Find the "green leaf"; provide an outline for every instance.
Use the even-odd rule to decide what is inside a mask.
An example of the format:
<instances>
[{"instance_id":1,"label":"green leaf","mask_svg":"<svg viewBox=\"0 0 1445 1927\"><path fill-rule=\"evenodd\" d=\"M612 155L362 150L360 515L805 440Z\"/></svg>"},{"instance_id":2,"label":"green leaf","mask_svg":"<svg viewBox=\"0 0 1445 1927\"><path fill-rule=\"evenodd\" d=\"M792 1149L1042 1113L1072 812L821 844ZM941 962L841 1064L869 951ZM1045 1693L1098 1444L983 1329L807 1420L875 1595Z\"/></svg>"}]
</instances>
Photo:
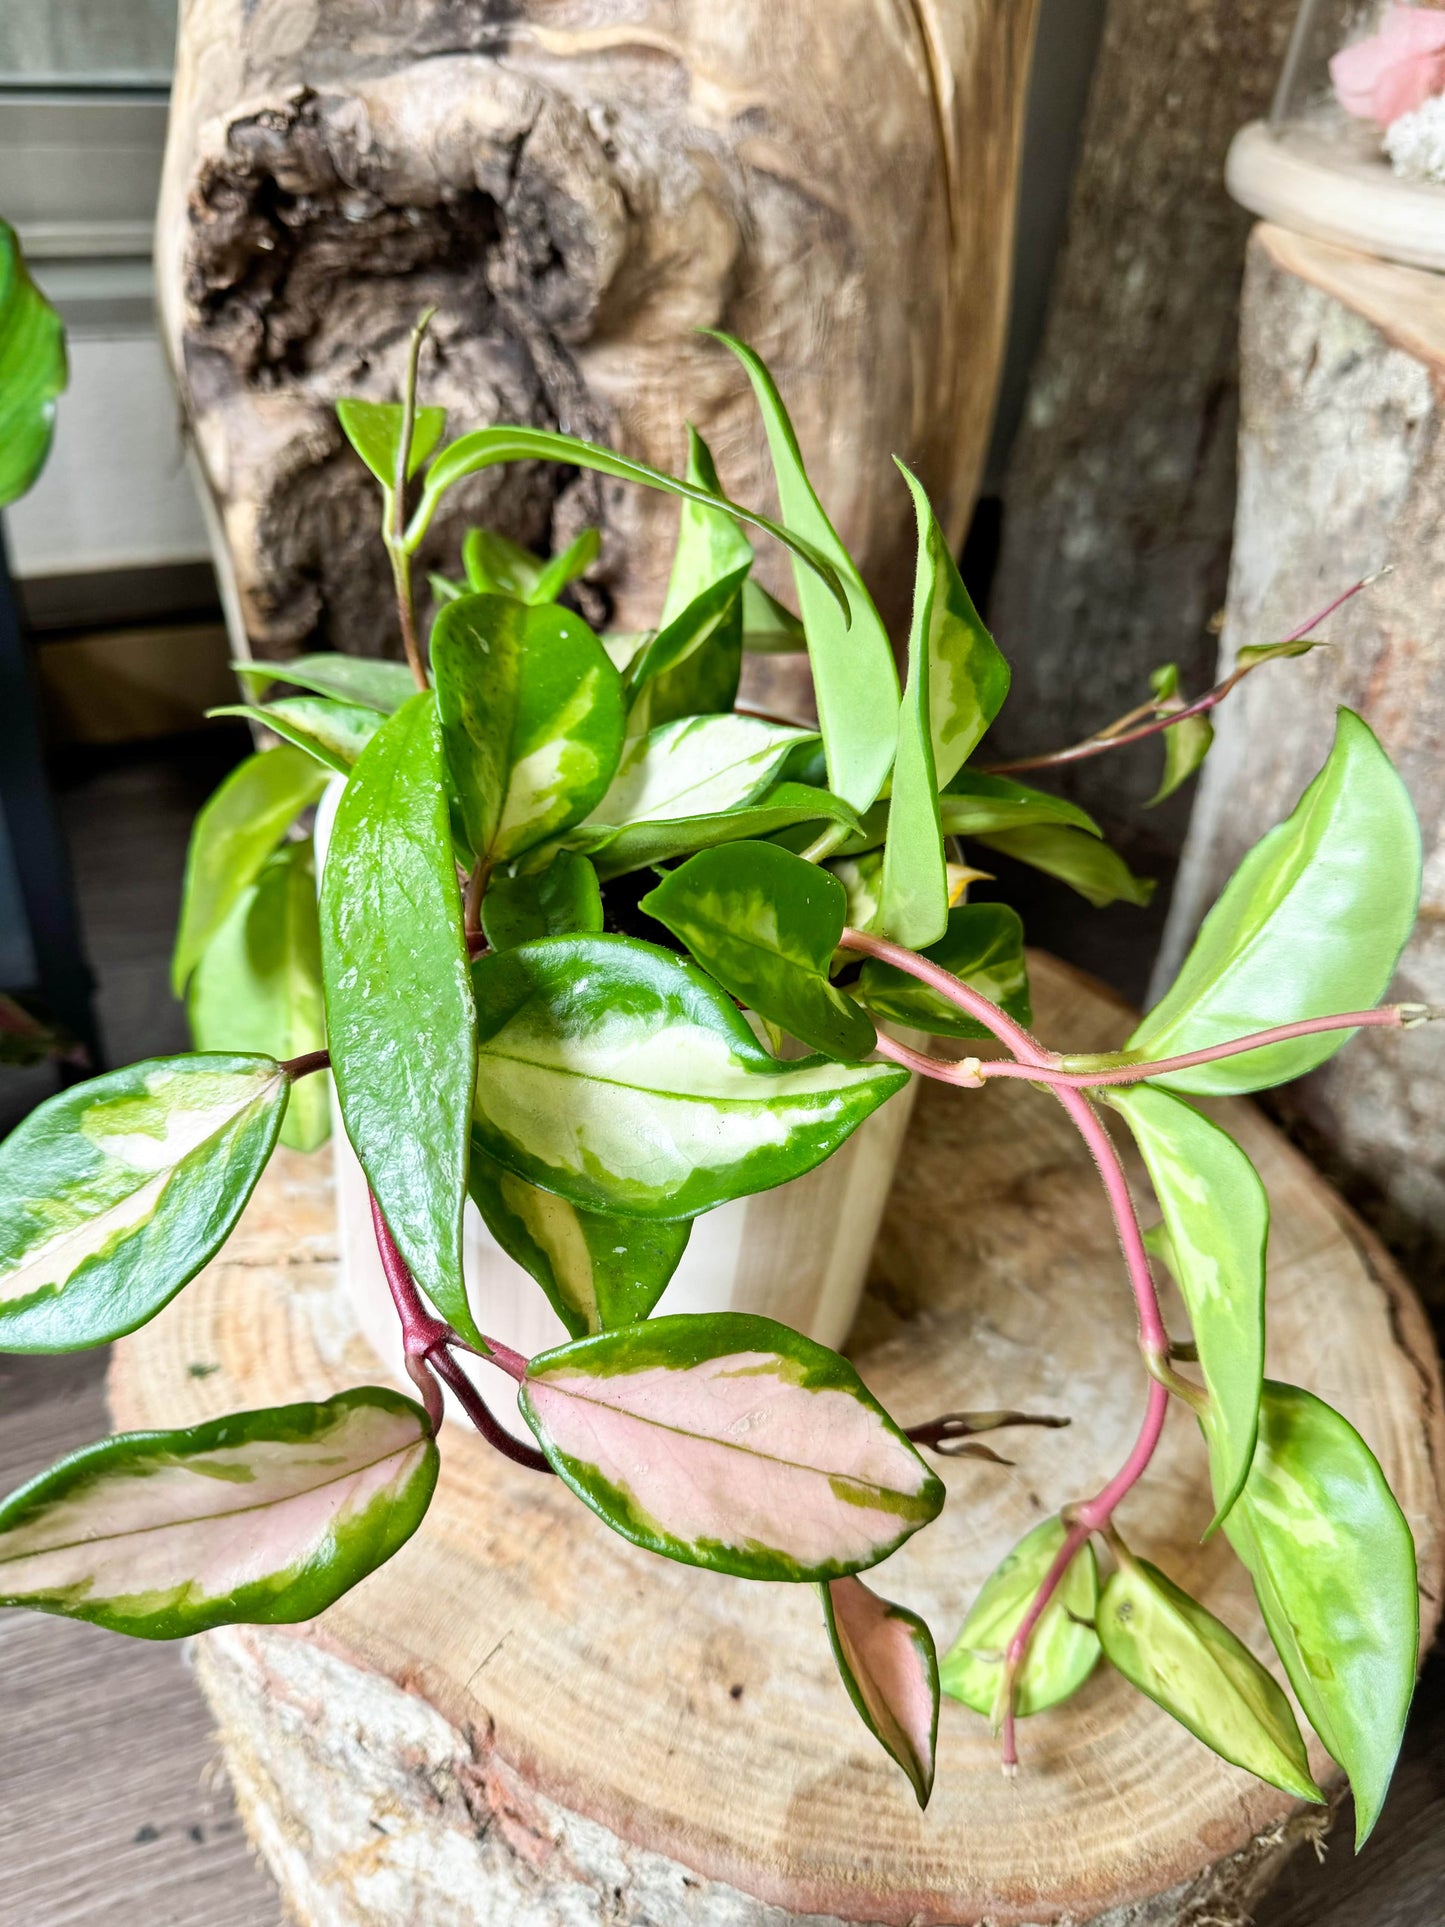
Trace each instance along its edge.
<instances>
[{"instance_id":1,"label":"green leaf","mask_svg":"<svg viewBox=\"0 0 1445 1927\"><path fill-rule=\"evenodd\" d=\"M744 840L700 853L665 877L638 907L673 931L703 968L734 997L811 1048L845 1060L861 1060L873 1050L877 1032L857 1003L830 984L827 971L842 932L847 900L843 887L831 874L774 845Z\"/></svg>"},{"instance_id":2,"label":"green leaf","mask_svg":"<svg viewBox=\"0 0 1445 1927\"><path fill-rule=\"evenodd\" d=\"M589 842L599 875L603 881L642 867L659 864L691 852L744 839L768 837L804 824L815 826L832 822L854 830L859 822L849 806L829 792L794 782L784 782L769 790L754 803L724 811L655 822L645 822L605 832Z\"/></svg>"},{"instance_id":3,"label":"green leaf","mask_svg":"<svg viewBox=\"0 0 1445 1927\"><path fill-rule=\"evenodd\" d=\"M0 509L22 497L38 478L49 452L53 433L56 399L66 388L69 377L64 328L56 312L31 278L13 228L0 220Z\"/></svg>"},{"instance_id":4,"label":"green leaf","mask_svg":"<svg viewBox=\"0 0 1445 1927\"><path fill-rule=\"evenodd\" d=\"M472 593L507 596L530 603L546 566L540 557L496 531L482 528L468 530L463 539L462 557L468 588Z\"/></svg>"},{"instance_id":5,"label":"green leaf","mask_svg":"<svg viewBox=\"0 0 1445 1927\"><path fill-rule=\"evenodd\" d=\"M1034 867L1073 888L1096 908L1121 900L1141 907L1151 902L1156 882L1134 876L1118 853L1095 836L1070 827L1043 825L977 836L977 840L986 847Z\"/></svg>"},{"instance_id":6,"label":"green leaf","mask_svg":"<svg viewBox=\"0 0 1445 1927\"><path fill-rule=\"evenodd\" d=\"M0 1146L0 1350L43 1353L75 1350L109 1341L146 1323L218 1251L230 1233L273 1149L287 1100L288 1078L270 1057L210 1054L153 1059L72 1087L41 1104Z\"/></svg>"},{"instance_id":7,"label":"green leaf","mask_svg":"<svg viewBox=\"0 0 1445 1927\"><path fill-rule=\"evenodd\" d=\"M363 1386L325 1401L233 1414L181 1430L122 1434L77 1451L0 1503L0 1606L22 1606L87 1621L136 1637L171 1640L230 1623L279 1624L311 1619L399 1550L420 1523L435 1487L439 1458L425 1415L413 1402L387 1389Z\"/></svg>"},{"instance_id":8,"label":"green leaf","mask_svg":"<svg viewBox=\"0 0 1445 1927\"><path fill-rule=\"evenodd\" d=\"M617 830L721 814L756 801L781 778L799 749L817 741L815 732L771 723L745 714L676 719L629 741L611 783L579 835L570 839L577 847L600 849L611 842Z\"/></svg>"},{"instance_id":9,"label":"green leaf","mask_svg":"<svg viewBox=\"0 0 1445 1927\"><path fill-rule=\"evenodd\" d=\"M1302 656L1321 646L1328 646L1317 640L1295 640L1265 645L1252 645L1240 648L1235 657L1235 668L1252 668L1272 660Z\"/></svg>"},{"instance_id":10,"label":"green leaf","mask_svg":"<svg viewBox=\"0 0 1445 1927\"><path fill-rule=\"evenodd\" d=\"M467 596L443 608L432 631L431 653L446 757L472 851L489 864L508 861L579 822L605 796L622 752L626 722L621 679L595 636L579 616L550 604L533 606L500 596Z\"/></svg>"},{"instance_id":11,"label":"green leaf","mask_svg":"<svg viewBox=\"0 0 1445 1927\"><path fill-rule=\"evenodd\" d=\"M462 436L442 451L428 473L422 497L406 533L406 552L415 553L445 492L459 481L490 466L505 462L543 460L584 469L652 488L723 511L775 537L818 576L842 608L848 600L838 574L826 556L806 540L763 515L602 446L554 431L511 425L497 425Z\"/></svg>"},{"instance_id":12,"label":"green leaf","mask_svg":"<svg viewBox=\"0 0 1445 1927\"><path fill-rule=\"evenodd\" d=\"M204 953L191 981L187 1012L196 1049L204 1052L261 1053L276 1059L295 1058L325 1046L316 876L311 842L289 844L271 858L235 906ZM281 1127L280 1141L291 1148L310 1152L326 1140L330 1129L329 1080L325 1073L314 1073L295 1082Z\"/></svg>"},{"instance_id":13,"label":"green leaf","mask_svg":"<svg viewBox=\"0 0 1445 1927\"><path fill-rule=\"evenodd\" d=\"M382 727L360 758L339 800L323 877L321 923L327 1030L335 1082L348 1136L400 1251L441 1314L475 1345L481 1341L465 1297L461 1237L473 1082L475 1021L444 783L440 725L434 696L420 691Z\"/></svg>"},{"instance_id":14,"label":"green leaf","mask_svg":"<svg viewBox=\"0 0 1445 1927\"><path fill-rule=\"evenodd\" d=\"M921 949L938 940L946 930L949 904L931 716L931 700L936 679L931 646L942 627L942 612L938 607L942 585L933 546L937 531L926 496L913 477L898 464L914 496L919 531L913 608L908 647L908 674L898 718L897 750L892 772L878 927L883 935L911 949Z\"/></svg>"},{"instance_id":15,"label":"green leaf","mask_svg":"<svg viewBox=\"0 0 1445 1927\"><path fill-rule=\"evenodd\" d=\"M692 1220L665 1221L634 1219L588 1211L517 1176L473 1144L469 1181L470 1194L490 1232L507 1254L539 1283L572 1337L579 1338L647 1318L674 1273L688 1243Z\"/></svg>"},{"instance_id":16,"label":"green leaf","mask_svg":"<svg viewBox=\"0 0 1445 1927\"><path fill-rule=\"evenodd\" d=\"M304 696L282 699L265 706L245 704L229 705L206 711L209 717L238 716L263 725L335 772L345 775L380 726L380 715L375 709L322 698Z\"/></svg>"},{"instance_id":17,"label":"green leaf","mask_svg":"<svg viewBox=\"0 0 1445 1927\"><path fill-rule=\"evenodd\" d=\"M1202 765L1213 742L1214 729L1206 713L1187 718L1163 730L1164 767L1160 785L1145 807L1154 807L1183 785ZM1179 675L1177 665L1168 664L1151 674L1151 687L1162 710L1184 706L1178 695Z\"/></svg>"},{"instance_id":18,"label":"green leaf","mask_svg":"<svg viewBox=\"0 0 1445 1927\"><path fill-rule=\"evenodd\" d=\"M302 657L288 662L236 661L230 666L258 699L274 684L284 684L390 714L418 692L411 672L404 664L360 658L337 653L326 653Z\"/></svg>"},{"instance_id":19,"label":"green leaf","mask_svg":"<svg viewBox=\"0 0 1445 1927\"><path fill-rule=\"evenodd\" d=\"M910 1779L920 1806L926 1808L934 1779L939 1702L938 1662L931 1633L919 1615L878 1596L854 1577L844 1577L820 1587L829 1638L842 1681L864 1724Z\"/></svg>"},{"instance_id":20,"label":"green leaf","mask_svg":"<svg viewBox=\"0 0 1445 1927\"><path fill-rule=\"evenodd\" d=\"M1408 794L1370 729L1354 712L1342 708L1332 753L1288 820L1274 828L1247 854L1206 919L1173 985L1129 1039L1127 1059L1143 1061L1193 1052L1279 1023L1373 1006L1385 992L1414 922L1420 889L1420 834ZM1352 1033L1340 1031L1305 1037L1161 1077L1157 1081L1175 1090L1213 1094L1250 1092L1299 1077L1328 1059Z\"/></svg>"},{"instance_id":21,"label":"green leaf","mask_svg":"<svg viewBox=\"0 0 1445 1927\"><path fill-rule=\"evenodd\" d=\"M1106 1658L1135 1686L1224 1759L1299 1799L1324 1803L1309 1771L1305 1748L1290 1704L1277 1682L1229 1629L1149 1562L1130 1558L1106 1581L1097 1613L1097 1629Z\"/></svg>"},{"instance_id":22,"label":"green leaf","mask_svg":"<svg viewBox=\"0 0 1445 1927\"><path fill-rule=\"evenodd\" d=\"M288 744L252 755L234 769L198 813L190 839L183 888L180 921L172 961L173 994L181 996L200 957L232 909L302 810L316 803L329 778L310 756Z\"/></svg>"},{"instance_id":23,"label":"green leaf","mask_svg":"<svg viewBox=\"0 0 1445 1927\"><path fill-rule=\"evenodd\" d=\"M552 603L597 560L601 547L601 532L593 526L583 529L566 548L546 562L531 593L526 599L535 604Z\"/></svg>"},{"instance_id":24,"label":"green leaf","mask_svg":"<svg viewBox=\"0 0 1445 1927\"><path fill-rule=\"evenodd\" d=\"M874 930L881 899L883 852L881 848L857 856L830 860L826 866L844 887L847 903L845 921L847 926L862 931Z\"/></svg>"},{"instance_id":25,"label":"green leaf","mask_svg":"<svg viewBox=\"0 0 1445 1927\"><path fill-rule=\"evenodd\" d=\"M741 593L744 650L750 653L801 653L807 648L802 622L751 576L744 582Z\"/></svg>"},{"instance_id":26,"label":"green leaf","mask_svg":"<svg viewBox=\"0 0 1445 1927\"><path fill-rule=\"evenodd\" d=\"M1040 825L1067 825L1097 837L1103 834L1095 820L1073 803L1006 778L964 768L955 773L940 800L944 831L954 835L981 835Z\"/></svg>"},{"instance_id":27,"label":"green leaf","mask_svg":"<svg viewBox=\"0 0 1445 1927\"><path fill-rule=\"evenodd\" d=\"M684 717L730 713L736 696L741 664L741 633L738 591L744 576L740 570L708 586L644 645L628 669L628 687L636 692L629 733ZM639 723L638 710L645 712Z\"/></svg>"},{"instance_id":28,"label":"green leaf","mask_svg":"<svg viewBox=\"0 0 1445 1927\"><path fill-rule=\"evenodd\" d=\"M922 953L1000 1006L1007 1015L1027 1026L1032 1018L1021 921L1013 909L998 903L964 904L950 911L945 937ZM863 964L855 994L874 1016L939 1036L971 1039L988 1035L985 1028L908 973L871 958Z\"/></svg>"},{"instance_id":29,"label":"green leaf","mask_svg":"<svg viewBox=\"0 0 1445 1927\"><path fill-rule=\"evenodd\" d=\"M1149 1085L1103 1090L1099 1095L1126 1119L1142 1154L1163 1214L1170 1245L1169 1264L1185 1300L1210 1402L1204 1422L1216 1508L1211 1533L1238 1498L1254 1454L1263 1377L1265 1324L1265 1260L1270 1216L1267 1193L1248 1157L1227 1133L1183 1101Z\"/></svg>"},{"instance_id":30,"label":"green leaf","mask_svg":"<svg viewBox=\"0 0 1445 1927\"><path fill-rule=\"evenodd\" d=\"M518 1402L550 1463L574 1493L620 1535L666 1557L746 1579L824 1581L872 1566L939 1513L945 1489L841 1356L768 1319L740 1314L660 1317L541 1354L529 1362Z\"/></svg>"},{"instance_id":31,"label":"green leaf","mask_svg":"<svg viewBox=\"0 0 1445 1927\"><path fill-rule=\"evenodd\" d=\"M530 874L494 876L481 904L481 922L484 935L494 952L548 936L601 932L605 919L595 867L585 858L564 849L556 853L546 870Z\"/></svg>"},{"instance_id":32,"label":"green leaf","mask_svg":"<svg viewBox=\"0 0 1445 1927\"><path fill-rule=\"evenodd\" d=\"M1251 1576L1264 1619L1302 1709L1330 1754L1347 1773L1356 1800L1356 1848L1364 1844L1383 1807L1413 1693L1419 1642L1416 1560L1410 1530L1370 1449L1343 1417L1308 1391L1266 1380L1255 1459L1243 1492L1223 1527Z\"/></svg>"},{"instance_id":33,"label":"green leaf","mask_svg":"<svg viewBox=\"0 0 1445 1927\"><path fill-rule=\"evenodd\" d=\"M1065 1527L1054 1517L1034 1528L1005 1557L986 1580L940 1670L942 1691L998 1723L1004 1654L1064 1542ZM1040 1712L1072 1695L1091 1674L1101 1649L1092 1625L1098 1597L1097 1567L1091 1543L1086 1543L1076 1555L1036 1625L1017 1683L1016 1710L1020 1717Z\"/></svg>"},{"instance_id":34,"label":"green leaf","mask_svg":"<svg viewBox=\"0 0 1445 1927\"><path fill-rule=\"evenodd\" d=\"M764 1050L731 1000L696 967L654 946L615 936L555 938L484 957L473 968L480 1031L474 1130L484 1149L520 1175L589 1209L647 1218L685 1218L800 1175L830 1155L872 1111L908 1081L905 1073L881 1065L839 1066L816 1057L782 1065Z\"/></svg>"},{"instance_id":35,"label":"green leaf","mask_svg":"<svg viewBox=\"0 0 1445 1927\"><path fill-rule=\"evenodd\" d=\"M829 520L807 476L794 429L771 375L754 351L728 335L707 330L743 362L764 419L784 520L802 533L833 566L845 592L847 611L821 592L813 574L793 568L811 664L821 731L827 752L829 787L858 810L866 809L879 794L892 766L897 736L899 686L888 635L859 572Z\"/></svg>"},{"instance_id":36,"label":"green leaf","mask_svg":"<svg viewBox=\"0 0 1445 1927\"><path fill-rule=\"evenodd\" d=\"M434 601L438 607L455 600L467 592L465 587L435 572L429 572L427 579Z\"/></svg>"},{"instance_id":37,"label":"green leaf","mask_svg":"<svg viewBox=\"0 0 1445 1927\"><path fill-rule=\"evenodd\" d=\"M404 409L401 403L367 401L359 398L342 398L336 405L338 419L348 441L383 488L389 492L394 488L404 422ZM415 411L407 472L408 480L414 476L436 447L445 428L446 410L439 407L419 407Z\"/></svg>"}]
</instances>

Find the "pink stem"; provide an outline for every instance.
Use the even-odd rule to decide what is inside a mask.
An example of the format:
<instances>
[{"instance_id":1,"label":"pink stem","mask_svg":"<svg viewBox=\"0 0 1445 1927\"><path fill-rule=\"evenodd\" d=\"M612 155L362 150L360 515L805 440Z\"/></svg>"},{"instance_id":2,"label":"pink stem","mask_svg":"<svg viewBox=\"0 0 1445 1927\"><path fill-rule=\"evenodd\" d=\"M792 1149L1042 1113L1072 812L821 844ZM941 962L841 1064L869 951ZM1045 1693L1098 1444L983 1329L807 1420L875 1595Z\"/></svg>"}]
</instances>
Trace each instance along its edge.
<instances>
[{"instance_id":1,"label":"pink stem","mask_svg":"<svg viewBox=\"0 0 1445 1927\"><path fill-rule=\"evenodd\" d=\"M1020 1060L1048 1066L1059 1061L1023 1028L990 1001L947 970L912 951L890 941L849 927L843 930L839 947L860 953L896 967L924 983L985 1026L994 1036L1009 1046Z\"/></svg>"}]
</instances>

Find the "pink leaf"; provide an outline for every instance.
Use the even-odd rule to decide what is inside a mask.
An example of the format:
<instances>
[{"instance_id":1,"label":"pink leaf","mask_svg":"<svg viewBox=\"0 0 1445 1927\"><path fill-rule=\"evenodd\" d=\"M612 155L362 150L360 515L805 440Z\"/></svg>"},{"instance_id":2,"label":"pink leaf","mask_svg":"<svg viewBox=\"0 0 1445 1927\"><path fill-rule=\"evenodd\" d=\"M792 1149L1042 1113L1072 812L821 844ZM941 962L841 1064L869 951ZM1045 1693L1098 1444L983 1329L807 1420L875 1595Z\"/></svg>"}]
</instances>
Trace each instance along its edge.
<instances>
[{"instance_id":1,"label":"pink leaf","mask_svg":"<svg viewBox=\"0 0 1445 1927\"><path fill-rule=\"evenodd\" d=\"M920 1805L926 1807L933 1783L939 1702L939 1678L934 1642L921 1617L876 1595L855 1577L832 1580L822 1591L831 1641L842 1679L864 1722L910 1778Z\"/></svg>"}]
</instances>

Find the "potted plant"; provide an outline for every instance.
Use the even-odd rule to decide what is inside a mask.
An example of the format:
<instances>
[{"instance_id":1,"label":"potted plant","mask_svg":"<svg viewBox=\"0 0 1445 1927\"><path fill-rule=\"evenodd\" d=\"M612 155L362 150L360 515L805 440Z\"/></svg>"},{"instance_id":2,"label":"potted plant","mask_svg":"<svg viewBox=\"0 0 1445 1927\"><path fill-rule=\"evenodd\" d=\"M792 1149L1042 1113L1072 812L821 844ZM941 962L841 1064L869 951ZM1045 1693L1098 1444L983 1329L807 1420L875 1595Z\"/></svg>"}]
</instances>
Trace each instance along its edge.
<instances>
[{"instance_id":1,"label":"potted plant","mask_svg":"<svg viewBox=\"0 0 1445 1927\"><path fill-rule=\"evenodd\" d=\"M1282 1667L1309 1722L1351 1780L1363 1839L1383 1802L1414 1679L1418 1625L1413 1542L1375 1459L1346 1421L1309 1392L1263 1378L1265 1196L1245 1153L1187 1098L1268 1088L1315 1066L1362 1026L1409 1026L1432 1013L1380 1002L1417 909L1420 841L1407 795L1368 727L1349 712L1300 806L1247 855L1173 984L1118 1054L1077 1058L1032 1036L1019 920L1003 906L967 902L951 839L1008 849L1102 900L1142 889L1079 809L972 760L1009 683L919 486L916 594L901 692L884 626L811 488L784 406L761 362L735 342L768 427L783 523L727 499L696 436L685 480L556 433L494 426L442 445L443 419L416 401L419 329L400 403L342 403L342 426L380 483L406 666L326 658L243 672L302 692L245 709L284 740L245 763L206 809L193 846L176 963L204 1049L105 1075L49 1100L0 1149L0 1347L34 1352L93 1346L143 1325L221 1248L281 1133L305 1146L326 1132L325 1070L367 1187L378 1262L415 1399L375 1384L327 1400L102 1441L67 1458L0 1505L0 1598L150 1637L311 1617L397 1550L422 1521L437 1476L444 1391L499 1451L560 1479L616 1533L665 1557L763 1582L813 1585L843 1681L863 1719L927 1802L941 1688L993 1720L1012 1770L1018 1720L1059 1702L1104 1658L1220 1754L1302 1799L1319 1800L1290 1700L1237 1636L1121 1540L1114 1513L1148 1469L1171 1399L1197 1417L1221 1527L1250 1573ZM1015 1078L1052 1090L1091 1149L1113 1214L1138 1316L1143 1421L1117 1475L1026 1536L984 1586L940 1666L929 1627L858 1577L938 1514L944 1489L925 1457L1028 1414L951 1414L904 1432L837 1351L775 1319L736 1309L675 1313L660 1303L697 1223L742 1197L788 1194L898 1100L915 1075L970 1089ZM589 554L588 540L545 565L478 532L421 648L410 562L444 492L485 464L554 459L680 496L684 525L659 630L605 639L553 599ZM733 708L747 638L797 635L797 622L752 585L741 524L763 528L790 549L821 721L816 733ZM1161 734L1167 791L1205 756L1211 707L1263 663L1310 646L1300 638L1247 652L1228 681L1186 705L1167 670L1134 714L1046 763ZM570 1337L529 1357L499 1336L463 1262L467 1195L498 1245L537 1283ZM1149 1170L1161 1223L1145 1234L1102 1110L1130 1130ZM289 832L341 776L317 903L309 838ZM515 1381L527 1441L501 1427L472 1360ZM1193 1325L1187 1342L1165 1332L1150 1261L1174 1273Z\"/></svg>"}]
</instances>

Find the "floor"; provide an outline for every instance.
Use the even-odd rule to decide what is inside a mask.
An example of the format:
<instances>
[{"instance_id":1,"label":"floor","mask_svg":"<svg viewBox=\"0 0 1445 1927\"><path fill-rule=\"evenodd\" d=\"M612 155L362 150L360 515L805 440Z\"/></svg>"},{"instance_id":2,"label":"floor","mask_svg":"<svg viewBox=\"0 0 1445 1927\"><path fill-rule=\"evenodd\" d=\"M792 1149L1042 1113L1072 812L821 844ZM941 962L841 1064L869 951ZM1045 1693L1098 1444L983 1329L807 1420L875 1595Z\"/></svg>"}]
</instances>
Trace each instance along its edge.
<instances>
[{"instance_id":1,"label":"floor","mask_svg":"<svg viewBox=\"0 0 1445 1927\"><path fill-rule=\"evenodd\" d=\"M22 1927L281 1927L283 1913L275 1887L253 1860L216 1760L206 1712L187 1670L184 1649L134 1642L88 1627L19 1612L0 1612L0 1923ZM153 749L106 752L56 772L111 1062L187 1047L183 1015L169 996L166 973L189 817L245 745L245 738L221 733ZM1358 1861L1349 1852L1349 1815L1342 1815L1325 1862L1299 1856L1257 1915L1255 1927L1438 1927L1445 1918L1445 1652L1426 1669L1392 1797L1376 1836ZM102 1355L0 1361L0 1494L10 1490L61 1454L105 1432ZM0 1119L17 1109L22 1090L0 1070Z\"/></svg>"}]
</instances>

